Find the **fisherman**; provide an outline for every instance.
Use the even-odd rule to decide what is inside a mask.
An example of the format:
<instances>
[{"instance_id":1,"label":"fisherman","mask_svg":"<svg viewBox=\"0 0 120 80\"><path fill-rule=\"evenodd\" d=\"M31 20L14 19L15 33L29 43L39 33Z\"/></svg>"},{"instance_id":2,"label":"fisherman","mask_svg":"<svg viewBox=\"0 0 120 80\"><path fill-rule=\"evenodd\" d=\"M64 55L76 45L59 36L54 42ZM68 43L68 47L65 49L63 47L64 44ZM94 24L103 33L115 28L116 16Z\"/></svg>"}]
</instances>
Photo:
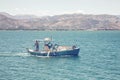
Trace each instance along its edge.
<instances>
[{"instance_id":1,"label":"fisherman","mask_svg":"<svg viewBox=\"0 0 120 80\"><path fill-rule=\"evenodd\" d=\"M53 45L50 41L47 45L49 49L51 49Z\"/></svg>"},{"instance_id":2,"label":"fisherman","mask_svg":"<svg viewBox=\"0 0 120 80\"><path fill-rule=\"evenodd\" d=\"M75 49L77 47L74 45L73 44L72 49Z\"/></svg>"},{"instance_id":3,"label":"fisherman","mask_svg":"<svg viewBox=\"0 0 120 80\"><path fill-rule=\"evenodd\" d=\"M54 44L53 46L53 50L56 51L57 51L59 45L58 44Z\"/></svg>"},{"instance_id":4,"label":"fisherman","mask_svg":"<svg viewBox=\"0 0 120 80\"><path fill-rule=\"evenodd\" d=\"M52 51L52 47L54 45L50 42L53 40L49 38L45 38L44 41L44 50L47 51Z\"/></svg>"},{"instance_id":5,"label":"fisherman","mask_svg":"<svg viewBox=\"0 0 120 80\"><path fill-rule=\"evenodd\" d=\"M46 42L44 45L44 49L47 51L53 50L52 49L53 44L51 42Z\"/></svg>"},{"instance_id":6,"label":"fisherman","mask_svg":"<svg viewBox=\"0 0 120 80\"><path fill-rule=\"evenodd\" d=\"M39 51L39 43L36 39L35 45L33 45L37 48L36 49L35 51Z\"/></svg>"}]
</instances>

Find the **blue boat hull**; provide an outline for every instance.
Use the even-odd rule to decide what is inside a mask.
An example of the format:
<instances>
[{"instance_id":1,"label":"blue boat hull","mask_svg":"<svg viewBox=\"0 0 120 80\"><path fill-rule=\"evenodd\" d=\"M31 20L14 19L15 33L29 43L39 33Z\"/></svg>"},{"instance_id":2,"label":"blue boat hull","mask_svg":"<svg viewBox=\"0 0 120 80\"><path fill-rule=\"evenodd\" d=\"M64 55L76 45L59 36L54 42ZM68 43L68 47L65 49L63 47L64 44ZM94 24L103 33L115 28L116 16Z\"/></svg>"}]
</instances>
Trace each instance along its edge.
<instances>
[{"instance_id":1,"label":"blue boat hull","mask_svg":"<svg viewBox=\"0 0 120 80\"><path fill-rule=\"evenodd\" d=\"M78 48L70 50L59 51L53 52L44 52L36 51L32 51L28 49L28 51L31 55L40 56L62 56L67 55L74 56L78 56L80 49Z\"/></svg>"}]
</instances>

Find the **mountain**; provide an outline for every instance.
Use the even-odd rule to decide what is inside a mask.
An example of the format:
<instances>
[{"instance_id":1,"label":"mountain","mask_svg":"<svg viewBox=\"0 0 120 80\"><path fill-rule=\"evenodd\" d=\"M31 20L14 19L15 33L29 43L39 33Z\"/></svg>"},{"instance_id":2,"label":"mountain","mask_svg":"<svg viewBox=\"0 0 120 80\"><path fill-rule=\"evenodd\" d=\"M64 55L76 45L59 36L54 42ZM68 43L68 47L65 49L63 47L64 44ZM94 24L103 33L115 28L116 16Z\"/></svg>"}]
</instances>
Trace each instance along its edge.
<instances>
[{"instance_id":1,"label":"mountain","mask_svg":"<svg viewBox=\"0 0 120 80\"><path fill-rule=\"evenodd\" d=\"M32 15L16 15L15 14L14 19L29 19L40 18L38 16Z\"/></svg>"},{"instance_id":2,"label":"mountain","mask_svg":"<svg viewBox=\"0 0 120 80\"><path fill-rule=\"evenodd\" d=\"M120 30L120 17L115 15L93 15L77 14L69 14L59 15L51 16L39 17L32 15L16 16L18 17L10 15L7 12L6 14L0 13L0 29L2 30L11 29L15 29L19 30L23 29L27 29L34 30L32 29L41 30Z\"/></svg>"},{"instance_id":3,"label":"mountain","mask_svg":"<svg viewBox=\"0 0 120 80\"><path fill-rule=\"evenodd\" d=\"M9 30L13 29L11 30L16 29L29 29L29 27L30 25L24 22L26 20L19 20L9 17L6 16L2 14L0 14L0 30ZM28 21L28 20L27 19L27 21Z\"/></svg>"},{"instance_id":4,"label":"mountain","mask_svg":"<svg viewBox=\"0 0 120 80\"><path fill-rule=\"evenodd\" d=\"M0 12L0 15L3 15L9 18L14 18L14 16L9 14L5 12Z\"/></svg>"}]
</instances>

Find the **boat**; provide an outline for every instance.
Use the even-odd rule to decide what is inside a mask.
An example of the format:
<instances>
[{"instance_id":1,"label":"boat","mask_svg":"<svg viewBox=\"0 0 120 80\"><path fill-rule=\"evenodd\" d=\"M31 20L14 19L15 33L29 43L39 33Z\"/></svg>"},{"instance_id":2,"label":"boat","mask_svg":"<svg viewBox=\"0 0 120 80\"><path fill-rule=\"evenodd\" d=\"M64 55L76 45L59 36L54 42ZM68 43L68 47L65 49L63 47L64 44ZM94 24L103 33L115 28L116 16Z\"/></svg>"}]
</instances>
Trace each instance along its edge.
<instances>
[{"instance_id":1,"label":"boat","mask_svg":"<svg viewBox=\"0 0 120 80\"><path fill-rule=\"evenodd\" d=\"M52 56L78 56L80 49L81 48L74 46L76 45L70 46L60 46L62 45L54 44L52 43L52 39L48 38L46 38L41 42L44 42L44 49L42 50L35 50L27 48L27 52L31 54L31 55L38 56L49 56L47 57ZM51 45L50 49L47 45L46 47L45 44L49 44Z\"/></svg>"}]
</instances>

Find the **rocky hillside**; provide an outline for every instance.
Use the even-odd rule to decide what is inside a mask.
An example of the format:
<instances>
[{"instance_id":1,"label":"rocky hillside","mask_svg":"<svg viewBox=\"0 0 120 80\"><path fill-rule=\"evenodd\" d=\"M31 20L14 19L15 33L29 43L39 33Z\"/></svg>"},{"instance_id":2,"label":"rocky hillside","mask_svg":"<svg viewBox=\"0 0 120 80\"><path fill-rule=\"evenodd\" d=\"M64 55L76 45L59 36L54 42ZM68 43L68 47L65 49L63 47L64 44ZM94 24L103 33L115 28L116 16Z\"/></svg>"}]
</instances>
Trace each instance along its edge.
<instances>
[{"instance_id":1,"label":"rocky hillside","mask_svg":"<svg viewBox=\"0 0 120 80\"><path fill-rule=\"evenodd\" d=\"M10 30L8 29L17 30L27 29L34 30L32 29L43 30L120 30L120 17L113 15L92 15L76 14L67 14L63 15L49 16L38 18L40 17L24 15L25 16L14 16L7 14L0 13L0 30Z\"/></svg>"}]
</instances>

